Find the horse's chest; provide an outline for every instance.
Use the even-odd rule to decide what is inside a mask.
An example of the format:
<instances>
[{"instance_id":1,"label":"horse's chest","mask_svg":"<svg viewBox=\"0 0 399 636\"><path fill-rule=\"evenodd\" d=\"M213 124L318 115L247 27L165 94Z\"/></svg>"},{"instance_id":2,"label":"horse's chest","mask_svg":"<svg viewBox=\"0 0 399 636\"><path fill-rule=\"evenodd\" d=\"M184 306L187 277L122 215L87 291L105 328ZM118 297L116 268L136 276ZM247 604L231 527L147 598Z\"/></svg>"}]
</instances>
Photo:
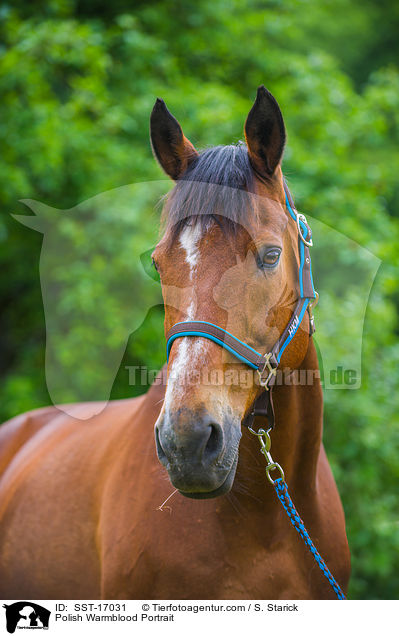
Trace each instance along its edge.
<instances>
[{"instance_id":1,"label":"horse's chest","mask_svg":"<svg viewBox=\"0 0 399 636\"><path fill-rule=\"evenodd\" d=\"M180 532L159 534L156 541L146 542L146 546L134 559L135 565L126 572L126 552L121 568L117 568L119 581L121 586L120 590L113 589L112 597L117 598L120 593L128 598L211 599L258 599L311 598L311 593L307 586L304 560L293 549L282 544L278 546L259 546L253 536L247 536L238 529L234 538L223 536L214 528L198 523L196 530L180 526ZM127 575L119 578L125 570Z\"/></svg>"},{"instance_id":2,"label":"horse's chest","mask_svg":"<svg viewBox=\"0 0 399 636\"><path fill-rule=\"evenodd\" d=\"M311 597L311 590L306 581L305 564L301 556L290 549L283 548L276 550L270 550L264 548L258 550L256 555L250 550L247 557L243 554L235 568L225 568L225 575L222 580L220 591L220 598L234 598L237 594L237 598L266 599L290 599Z\"/></svg>"}]
</instances>

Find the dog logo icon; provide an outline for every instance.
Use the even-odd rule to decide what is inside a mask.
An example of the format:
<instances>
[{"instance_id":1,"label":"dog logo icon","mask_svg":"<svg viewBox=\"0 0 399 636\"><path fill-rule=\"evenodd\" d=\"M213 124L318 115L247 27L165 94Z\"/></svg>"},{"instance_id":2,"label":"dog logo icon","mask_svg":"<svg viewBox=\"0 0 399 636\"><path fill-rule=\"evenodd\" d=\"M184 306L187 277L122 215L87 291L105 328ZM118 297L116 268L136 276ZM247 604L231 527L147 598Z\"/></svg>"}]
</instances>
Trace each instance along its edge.
<instances>
[{"instance_id":1,"label":"dog logo icon","mask_svg":"<svg viewBox=\"0 0 399 636\"><path fill-rule=\"evenodd\" d=\"M6 611L6 626L9 633L13 634L17 628L20 629L48 629L49 619L51 612L45 608L35 603L28 601L20 601L9 605L4 604L3 606Z\"/></svg>"}]
</instances>

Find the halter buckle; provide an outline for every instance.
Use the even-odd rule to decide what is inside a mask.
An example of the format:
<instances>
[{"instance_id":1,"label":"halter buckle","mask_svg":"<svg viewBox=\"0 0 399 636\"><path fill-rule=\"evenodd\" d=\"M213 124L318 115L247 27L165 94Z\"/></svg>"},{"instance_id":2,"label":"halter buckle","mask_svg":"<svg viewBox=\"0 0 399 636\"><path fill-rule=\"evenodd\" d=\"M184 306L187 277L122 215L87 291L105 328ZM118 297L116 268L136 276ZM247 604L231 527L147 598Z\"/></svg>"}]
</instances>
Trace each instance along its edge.
<instances>
[{"instance_id":1,"label":"halter buckle","mask_svg":"<svg viewBox=\"0 0 399 636\"><path fill-rule=\"evenodd\" d=\"M311 237L311 231L309 226L307 222L306 216L302 213L296 212L296 220L298 232L299 237L304 244L309 247L313 247L313 241ZM310 235L310 239L306 240L304 236L303 237L302 229L300 225L300 221L301 221L306 225L309 230Z\"/></svg>"},{"instance_id":2,"label":"halter buckle","mask_svg":"<svg viewBox=\"0 0 399 636\"><path fill-rule=\"evenodd\" d=\"M272 377L276 375L277 371L277 367L271 366L270 360L272 357L272 352L264 354L265 362L263 368L257 370L259 375L259 384L267 390L269 390L268 384ZM266 378L264 378L264 373L266 369L268 374Z\"/></svg>"}]
</instances>

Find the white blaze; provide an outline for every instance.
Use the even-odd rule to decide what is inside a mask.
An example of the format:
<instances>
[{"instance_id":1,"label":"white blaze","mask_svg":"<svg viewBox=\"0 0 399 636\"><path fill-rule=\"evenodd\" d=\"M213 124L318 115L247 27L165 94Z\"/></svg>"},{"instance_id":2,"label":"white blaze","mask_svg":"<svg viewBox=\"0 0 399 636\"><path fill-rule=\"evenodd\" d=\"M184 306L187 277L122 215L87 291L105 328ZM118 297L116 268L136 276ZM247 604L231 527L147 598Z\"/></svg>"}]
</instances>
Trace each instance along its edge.
<instances>
[{"instance_id":1,"label":"white blaze","mask_svg":"<svg viewBox=\"0 0 399 636\"><path fill-rule=\"evenodd\" d=\"M164 404L166 409L171 405L172 401L183 394L184 390L184 379L185 373L189 370L189 366L197 356L205 351L206 340L203 338L183 337L177 339L173 344L174 348L179 347L169 374ZM193 281L200 255L199 244L202 235L200 222L193 225L189 225L185 226L180 235L179 244L185 252L185 260L190 268L190 281ZM186 322L195 319L196 307L195 285L192 285L186 313L187 315Z\"/></svg>"},{"instance_id":2,"label":"white blaze","mask_svg":"<svg viewBox=\"0 0 399 636\"><path fill-rule=\"evenodd\" d=\"M190 279L192 279L200 254L198 244L201 238L201 227L199 222L194 225L186 225L180 235L179 243L186 253L186 261L190 267Z\"/></svg>"}]
</instances>

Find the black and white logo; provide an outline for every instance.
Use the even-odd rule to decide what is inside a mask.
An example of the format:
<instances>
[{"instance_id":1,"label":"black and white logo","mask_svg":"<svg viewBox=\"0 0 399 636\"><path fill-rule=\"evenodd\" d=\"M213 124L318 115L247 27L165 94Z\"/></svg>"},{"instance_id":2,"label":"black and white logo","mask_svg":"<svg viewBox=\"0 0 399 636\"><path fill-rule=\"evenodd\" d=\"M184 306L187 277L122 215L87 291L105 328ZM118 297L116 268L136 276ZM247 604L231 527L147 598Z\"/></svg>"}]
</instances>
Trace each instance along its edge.
<instances>
[{"instance_id":1,"label":"black and white logo","mask_svg":"<svg viewBox=\"0 0 399 636\"><path fill-rule=\"evenodd\" d=\"M16 629L48 629L49 621L51 612L45 608L37 604L30 601L20 601L9 605L4 604L3 606L6 611L6 623L7 631L12 634L14 633Z\"/></svg>"}]
</instances>

